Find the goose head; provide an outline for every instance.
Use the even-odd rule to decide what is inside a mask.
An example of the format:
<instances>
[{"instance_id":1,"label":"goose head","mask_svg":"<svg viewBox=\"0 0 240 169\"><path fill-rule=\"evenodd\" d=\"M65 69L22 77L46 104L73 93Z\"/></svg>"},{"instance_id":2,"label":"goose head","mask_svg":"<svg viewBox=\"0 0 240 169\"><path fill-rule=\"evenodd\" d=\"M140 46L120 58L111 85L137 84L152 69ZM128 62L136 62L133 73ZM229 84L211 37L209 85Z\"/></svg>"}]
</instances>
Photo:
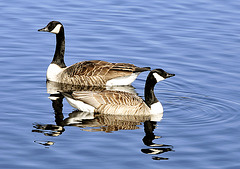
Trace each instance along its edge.
<instances>
[{"instance_id":1,"label":"goose head","mask_svg":"<svg viewBox=\"0 0 240 169\"><path fill-rule=\"evenodd\" d=\"M154 93L154 87L156 84L157 83L170 77L175 76L175 74L172 74L167 72L162 69L155 69L151 71L148 76L145 85L145 101L146 103L150 108L155 107L157 108L152 108L157 110L155 111L158 112L159 112L159 110L163 109L161 104L156 97ZM157 106L151 106L155 103L156 103ZM153 110L154 113L155 110Z\"/></svg>"},{"instance_id":2,"label":"goose head","mask_svg":"<svg viewBox=\"0 0 240 169\"><path fill-rule=\"evenodd\" d=\"M174 76L176 75L174 74L172 74L167 72L162 69L156 69L152 70L149 74L147 80L152 83L155 84L161 81L166 79L167 78Z\"/></svg>"},{"instance_id":3,"label":"goose head","mask_svg":"<svg viewBox=\"0 0 240 169\"><path fill-rule=\"evenodd\" d=\"M55 33L53 34L58 34L59 33L62 28L63 30L63 25L58 21L52 21L50 22L49 22L47 26L43 28L38 30L39 31L46 32Z\"/></svg>"},{"instance_id":4,"label":"goose head","mask_svg":"<svg viewBox=\"0 0 240 169\"><path fill-rule=\"evenodd\" d=\"M38 31L45 32L49 32L55 34L56 34L56 47L54 56L52 61L48 68L47 75L48 80L52 79L54 81L53 79L57 80L56 79L56 75L63 70L60 68L65 68L66 66L64 62L65 43L64 27L63 26L59 21L51 21L43 28L38 30Z\"/></svg>"}]
</instances>

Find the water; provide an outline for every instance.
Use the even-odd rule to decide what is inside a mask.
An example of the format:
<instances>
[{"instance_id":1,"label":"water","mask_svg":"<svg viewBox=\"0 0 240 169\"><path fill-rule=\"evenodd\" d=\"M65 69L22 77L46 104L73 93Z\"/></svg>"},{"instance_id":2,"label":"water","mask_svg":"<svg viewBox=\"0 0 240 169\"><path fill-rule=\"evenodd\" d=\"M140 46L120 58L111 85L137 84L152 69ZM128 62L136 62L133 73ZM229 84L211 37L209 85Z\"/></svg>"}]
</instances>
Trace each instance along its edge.
<instances>
[{"instance_id":1,"label":"water","mask_svg":"<svg viewBox=\"0 0 240 169\"><path fill-rule=\"evenodd\" d=\"M1 168L139 168L221 168L234 169L240 167L239 122L240 118L239 111L239 63L240 22L239 1L190 1L186 2L174 1L169 2L152 0L148 1L81 1L53 1L45 2L24 0L20 3L13 0L0 2L1 9L0 48L1 52L0 57L1 96L0 139L1 150L0 163ZM84 120L81 125L64 126L59 128L55 123L68 125L71 118L80 115L63 99L63 110L59 109L56 115L47 91L45 79L46 69L52 58L55 47L55 35L37 32L37 29L44 27L50 20L59 20L64 24L66 36L66 55L65 59L67 66L82 60L100 59L112 62L128 62L140 66L150 66L154 68L161 68L177 75L160 83L155 88L156 95L163 105L164 109L163 119L155 124L147 122L143 123L144 119L131 119L111 117L97 117L93 120ZM148 72L141 74L133 84L135 91L143 97L144 84ZM159 145L151 148L151 141ZM160 154L149 154L153 150Z\"/></svg>"}]
</instances>

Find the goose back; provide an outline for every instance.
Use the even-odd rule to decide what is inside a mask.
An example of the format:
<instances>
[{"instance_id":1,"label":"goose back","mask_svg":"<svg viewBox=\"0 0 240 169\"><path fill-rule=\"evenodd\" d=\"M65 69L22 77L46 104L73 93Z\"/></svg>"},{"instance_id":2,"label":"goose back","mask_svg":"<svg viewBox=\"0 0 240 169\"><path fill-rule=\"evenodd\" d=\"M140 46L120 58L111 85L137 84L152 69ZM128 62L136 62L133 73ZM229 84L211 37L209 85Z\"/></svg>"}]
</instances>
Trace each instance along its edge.
<instances>
[{"instance_id":1,"label":"goose back","mask_svg":"<svg viewBox=\"0 0 240 169\"><path fill-rule=\"evenodd\" d=\"M107 84L107 82L113 79L124 77L129 77L133 74L139 75L140 72L150 70L150 68L140 68L132 64L126 63L112 63L104 61L97 60L94 60L90 61L85 61L76 63L71 66L68 67L63 70L59 77L59 82L64 83L76 85L95 86L103 86ZM128 82L130 85L135 79L135 77L132 81Z\"/></svg>"}]
</instances>

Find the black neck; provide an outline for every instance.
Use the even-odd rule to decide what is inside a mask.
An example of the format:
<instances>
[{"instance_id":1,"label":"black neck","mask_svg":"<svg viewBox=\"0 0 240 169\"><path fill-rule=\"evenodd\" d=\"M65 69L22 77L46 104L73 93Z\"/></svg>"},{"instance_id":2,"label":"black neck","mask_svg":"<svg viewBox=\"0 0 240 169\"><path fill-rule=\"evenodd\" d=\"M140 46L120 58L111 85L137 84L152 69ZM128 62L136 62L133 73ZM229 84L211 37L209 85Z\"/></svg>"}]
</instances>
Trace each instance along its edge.
<instances>
[{"instance_id":1,"label":"black neck","mask_svg":"<svg viewBox=\"0 0 240 169\"><path fill-rule=\"evenodd\" d=\"M57 35L56 33L56 47L54 57L52 61L52 63L54 63L61 67L62 68L66 67L64 60L65 46L65 40L64 29L65 28L61 27L60 31Z\"/></svg>"},{"instance_id":2,"label":"black neck","mask_svg":"<svg viewBox=\"0 0 240 169\"><path fill-rule=\"evenodd\" d=\"M150 73L147 78L145 86L145 100L146 104L150 107L153 103L159 102L158 101L154 93L154 88L157 82L155 78L153 77L152 73Z\"/></svg>"}]
</instances>

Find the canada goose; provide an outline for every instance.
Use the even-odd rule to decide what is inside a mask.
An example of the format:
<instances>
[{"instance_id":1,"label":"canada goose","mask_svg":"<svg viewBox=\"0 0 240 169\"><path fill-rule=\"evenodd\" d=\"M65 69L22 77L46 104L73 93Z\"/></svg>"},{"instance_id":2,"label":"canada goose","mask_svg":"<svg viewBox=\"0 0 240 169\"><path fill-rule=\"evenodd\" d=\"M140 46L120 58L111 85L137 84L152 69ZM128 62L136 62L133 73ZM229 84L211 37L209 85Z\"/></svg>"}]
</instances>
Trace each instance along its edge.
<instances>
[{"instance_id":1,"label":"canada goose","mask_svg":"<svg viewBox=\"0 0 240 169\"><path fill-rule=\"evenodd\" d=\"M160 81L170 77L175 76L175 74L168 73L161 69L153 69L149 74L146 81L145 86L145 101L137 95L130 93L119 91L110 91L106 90L102 91L75 91L71 94L63 93L63 94L71 106L83 111L87 111L91 112L107 114L122 115L145 115L158 114L163 113L163 108L161 104L156 97L154 93L154 87L156 83Z\"/></svg>"},{"instance_id":2,"label":"canada goose","mask_svg":"<svg viewBox=\"0 0 240 169\"><path fill-rule=\"evenodd\" d=\"M52 61L47 70L47 80L63 83L76 85L93 86L101 86L126 85L130 85L137 77L141 72L145 71L149 71L151 69L148 67L138 67L132 64L126 63L113 63L97 60L85 61L79 62L67 67L64 62L65 42L64 27L60 22L56 21L50 21L47 26L37 31L50 32L56 34L56 47L54 56Z\"/></svg>"}]
</instances>

